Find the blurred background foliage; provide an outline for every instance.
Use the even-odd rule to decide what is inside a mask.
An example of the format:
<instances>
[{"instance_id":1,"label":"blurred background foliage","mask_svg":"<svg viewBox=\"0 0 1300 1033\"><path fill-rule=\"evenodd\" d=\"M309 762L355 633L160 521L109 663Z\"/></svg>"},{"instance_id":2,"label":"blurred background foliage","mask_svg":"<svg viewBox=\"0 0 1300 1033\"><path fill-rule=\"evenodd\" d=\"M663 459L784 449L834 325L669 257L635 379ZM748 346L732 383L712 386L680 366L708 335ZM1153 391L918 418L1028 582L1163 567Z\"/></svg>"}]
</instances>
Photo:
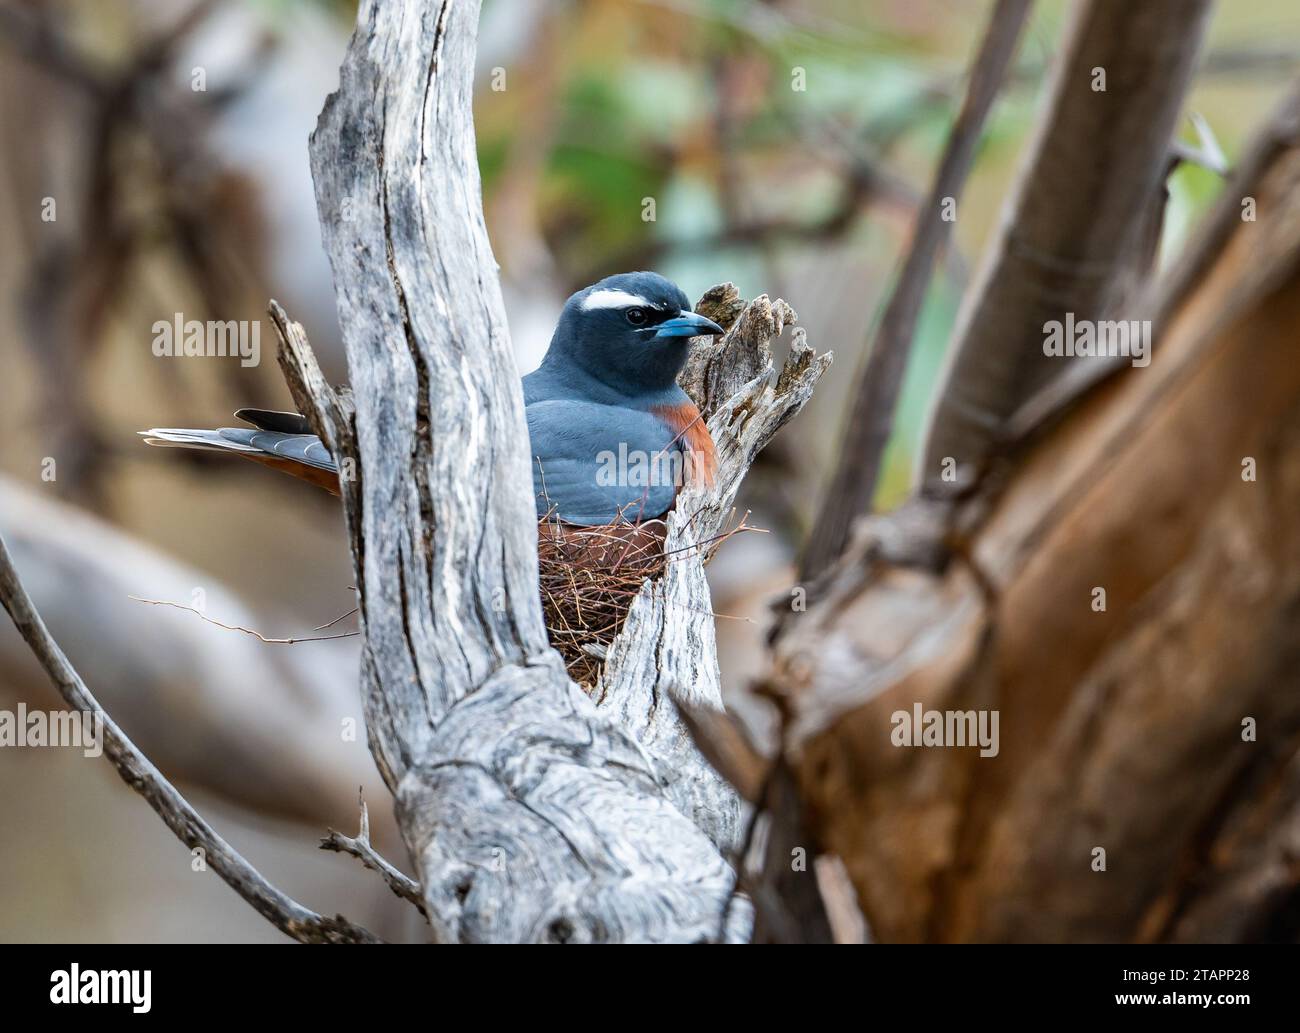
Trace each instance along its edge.
<instances>
[{"instance_id":1,"label":"blurred background foliage","mask_svg":"<svg viewBox=\"0 0 1300 1033\"><path fill-rule=\"evenodd\" d=\"M987 4L949 0L895 2L755 3L738 0L548 3L501 92L480 89L477 108L480 160L490 207L529 220L563 293L623 268L655 267L696 293L718 279L733 279L745 294L781 293L813 324L851 331L812 339L837 352L836 382L848 385L911 224L911 210L926 187L961 96L967 62L987 14ZM956 247L935 279L922 320L879 501L888 507L908 489L916 437L963 290L993 222L1040 98L1040 86L1067 11L1065 2L1038 3L1012 79L991 120L957 223ZM1190 109L1203 114L1229 157L1295 68L1300 16L1292 4L1264 1L1222 5ZM1219 187L1217 175L1185 164L1172 176L1164 255L1172 254ZM529 246L515 248L509 214L492 230L505 272L532 275ZM825 298L809 290L825 261L856 266L852 285ZM796 494L805 500L816 486L827 451L813 443ZM821 400L818 438L831 445L841 399ZM847 302L864 323L859 334L822 311ZM521 5L513 0L488 1L486 18L513 17ZM655 198L657 219L642 219L644 198ZM795 527L808 515L798 506Z\"/></svg>"},{"instance_id":2,"label":"blurred background foliage","mask_svg":"<svg viewBox=\"0 0 1300 1033\"><path fill-rule=\"evenodd\" d=\"M306 159L306 140L345 48L356 5L332 0L0 0L0 349L0 469L18 489L82 509L196 571L201 585L228 586L277 634L321 624L351 606L346 552L334 500L247 463L140 447L134 431L151 426L220 426L240 404L287 406L269 321L262 325L263 364L154 358L151 327L156 319L260 319L273 296L305 325L331 376L347 379ZM633 268L656 268L695 296L720 280L789 300L815 347L837 355L813 405L781 436L749 479L742 502L772 534L744 536L723 550L711 571L719 631L724 681L743 685L759 655L768 598L791 584L790 559L811 519L855 374L955 111L990 5L967 0L485 0L475 89L479 152L487 214L522 372L539 362L564 297L598 277ZM100 804L61 824L58 798L76 778L43 751L0 751L0 777L26 801L0 805L3 835L0 853L0 938L204 938L204 922L230 936L274 937L255 915L220 914L226 891L174 879L187 917L107 906L105 896L176 847L106 775ZM923 415L961 300L1012 181L1067 12L1067 0L1041 0L988 129L922 315L877 502L888 507L906 493ZM1300 8L1291 0L1220 3L1190 101L1231 159L1300 66ZM1163 258L1174 252L1221 186L1216 174L1185 163L1171 179ZM314 905L342 909L383 932L404 921L365 876ZM281 852L313 841L301 826L268 826L244 794L225 820ZM355 692L354 640L293 647L329 651L342 693ZM73 655L89 669L122 673L122 706L130 708L130 663ZM95 868L48 859L77 856L88 828L104 842ZM27 698L39 680L0 669L6 699ZM348 775L347 806L328 800L332 825L350 829L355 785ZM164 594L144 569L135 595ZM242 795L218 780L203 787L219 799ZM44 198L58 200L58 221L41 220ZM54 482L40 477L47 456L59 464ZM183 627L158 617L159 635ZM280 873L293 892L295 864Z\"/></svg>"}]
</instances>

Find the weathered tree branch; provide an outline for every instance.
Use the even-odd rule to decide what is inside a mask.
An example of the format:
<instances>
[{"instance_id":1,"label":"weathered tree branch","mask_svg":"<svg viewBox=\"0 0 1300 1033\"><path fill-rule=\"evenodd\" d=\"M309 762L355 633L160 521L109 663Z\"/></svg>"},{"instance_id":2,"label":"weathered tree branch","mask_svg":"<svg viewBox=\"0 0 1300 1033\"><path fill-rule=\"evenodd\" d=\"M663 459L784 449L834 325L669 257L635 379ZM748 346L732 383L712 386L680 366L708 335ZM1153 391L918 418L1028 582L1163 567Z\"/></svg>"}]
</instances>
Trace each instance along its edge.
<instances>
[{"instance_id":1,"label":"weathered tree branch","mask_svg":"<svg viewBox=\"0 0 1300 1033\"><path fill-rule=\"evenodd\" d=\"M0 477L0 508L11 555L41 613L73 664L95 663L95 694L146 756L181 785L197 786L253 811L318 827L337 822L351 811L358 783L375 786L377 773L363 743L343 742L339 723L346 717L360 724L352 644L338 642L306 648L268 649L247 636L218 632L189 615L146 607L126 601L132 593L188 599L201 587L207 611L252 628L271 618L251 611L240 597L211 575L181 563L99 519L7 477ZM33 704L57 698L23 640L4 623L0 630L0 664L10 688Z\"/></svg>"},{"instance_id":2,"label":"weathered tree branch","mask_svg":"<svg viewBox=\"0 0 1300 1033\"><path fill-rule=\"evenodd\" d=\"M735 877L719 849L734 827L735 797L716 779L700 790L684 768L706 772L657 689L665 682L717 698L712 626L683 615L709 609L698 558L671 566L612 649L599 707L570 680L546 640L537 586L536 533L521 395L483 219L470 104L477 3L363 3L336 93L327 103L310 147L323 235L332 266L356 412L342 419L287 320L280 320L289 382L325 440L354 473L343 496L361 599L363 691L373 752L392 791L435 935L442 940L711 940ZM757 331L733 337L751 349L748 391L712 423L729 477L724 494L693 507L685 494L668 544L692 545L705 526L719 526L751 452L803 403L823 363L801 344L798 361L770 385ZM774 334L780 321L762 299L752 320ZM725 936L744 936L749 916L741 906ZM659 673L630 673L656 656ZM681 636L682 654L670 650L670 636Z\"/></svg>"},{"instance_id":3,"label":"weathered tree branch","mask_svg":"<svg viewBox=\"0 0 1300 1033\"><path fill-rule=\"evenodd\" d=\"M201 849L206 863L249 904L285 934L303 943L380 943L376 936L339 915L329 919L309 910L275 888L239 854L200 815L136 747L98 703L51 636L34 607L15 570L4 540L0 537L0 602L67 704L79 712L93 714L102 723L103 749L124 781L147 801L172 831L190 850Z\"/></svg>"},{"instance_id":4,"label":"weathered tree branch","mask_svg":"<svg viewBox=\"0 0 1300 1033\"><path fill-rule=\"evenodd\" d=\"M360 860L364 866L380 874L394 895L413 904L422 914L427 915L419 883L404 874L375 850L371 843L368 807L363 798L359 800L360 815L357 837L348 837L332 829L321 841L320 848L324 850L350 854Z\"/></svg>"},{"instance_id":5,"label":"weathered tree branch","mask_svg":"<svg viewBox=\"0 0 1300 1033\"><path fill-rule=\"evenodd\" d=\"M676 805L726 851L738 845L739 802L733 789L702 757L674 700L694 708L722 708L712 610L704 563L734 512L734 503L743 477L762 448L806 403L831 361L831 354L816 355L801 328L794 329L789 356L775 377L770 344L797 316L787 303L762 296L746 305L730 283L709 291L696 307L730 330L721 340L698 345L679 380L705 416L718 454L718 471L712 488L684 490L669 518L665 549L672 558L660 580L645 583L608 655L596 696L601 710L615 715L654 757Z\"/></svg>"}]
</instances>

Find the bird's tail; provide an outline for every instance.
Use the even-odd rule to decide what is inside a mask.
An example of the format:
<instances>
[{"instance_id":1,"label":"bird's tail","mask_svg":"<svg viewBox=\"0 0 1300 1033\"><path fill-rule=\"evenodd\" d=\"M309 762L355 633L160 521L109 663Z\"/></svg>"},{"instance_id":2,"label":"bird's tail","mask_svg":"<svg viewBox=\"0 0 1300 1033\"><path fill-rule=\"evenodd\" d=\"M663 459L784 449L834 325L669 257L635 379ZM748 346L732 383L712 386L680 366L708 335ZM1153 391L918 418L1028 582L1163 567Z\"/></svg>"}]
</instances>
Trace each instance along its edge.
<instances>
[{"instance_id":1,"label":"bird's tail","mask_svg":"<svg viewBox=\"0 0 1300 1033\"><path fill-rule=\"evenodd\" d=\"M337 495L339 491L337 464L319 438L311 433L306 419L299 414L256 409L241 409L234 414L256 429L218 428L214 430L179 428L156 428L139 432L146 444L232 453L308 481Z\"/></svg>"}]
</instances>

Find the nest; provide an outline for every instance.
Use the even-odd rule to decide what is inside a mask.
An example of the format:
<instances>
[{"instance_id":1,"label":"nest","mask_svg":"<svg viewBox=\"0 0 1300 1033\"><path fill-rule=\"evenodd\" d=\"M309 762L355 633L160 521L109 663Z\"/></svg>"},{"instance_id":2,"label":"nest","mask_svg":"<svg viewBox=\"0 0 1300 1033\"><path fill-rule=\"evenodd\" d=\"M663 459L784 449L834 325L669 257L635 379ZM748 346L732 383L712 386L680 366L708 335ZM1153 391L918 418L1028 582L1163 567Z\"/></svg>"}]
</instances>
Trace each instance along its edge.
<instances>
[{"instance_id":1,"label":"nest","mask_svg":"<svg viewBox=\"0 0 1300 1033\"><path fill-rule=\"evenodd\" d=\"M539 522L539 578L545 623L552 646L560 653L572 680L591 689L599 680L607 654L645 580L660 577L676 557L665 553L666 524L660 519L592 526L576 526L545 518ZM734 532L746 529L743 519L739 524L706 543L709 554Z\"/></svg>"},{"instance_id":2,"label":"nest","mask_svg":"<svg viewBox=\"0 0 1300 1033\"><path fill-rule=\"evenodd\" d=\"M539 524L539 575L545 623L552 646L560 652L570 676L580 684L594 687L602 670L605 657L645 579L661 576L669 560L663 549L667 528L662 520L581 527L543 519Z\"/></svg>"}]
</instances>

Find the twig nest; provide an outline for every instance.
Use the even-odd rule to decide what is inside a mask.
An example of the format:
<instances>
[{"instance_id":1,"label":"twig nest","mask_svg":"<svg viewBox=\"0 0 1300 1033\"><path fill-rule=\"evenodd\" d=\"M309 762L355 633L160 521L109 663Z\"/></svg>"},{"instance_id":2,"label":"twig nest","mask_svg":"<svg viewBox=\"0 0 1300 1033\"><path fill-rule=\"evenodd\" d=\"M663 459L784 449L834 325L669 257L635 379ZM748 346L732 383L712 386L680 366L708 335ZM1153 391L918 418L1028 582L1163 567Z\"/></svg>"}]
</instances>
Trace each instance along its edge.
<instances>
[{"instance_id":1,"label":"twig nest","mask_svg":"<svg viewBox=\"0 0 1300 1033\"><path fill-rule=\"evenodd\" d=\"M573 680L589 688L597 683L606 655L645 579L659 577L669 560L663 551L667 528L662 520L577 527L552 519L541 520L538 531L540 588L546 626L552 646L560 653Z\"/></svg>"}]
</instances>

